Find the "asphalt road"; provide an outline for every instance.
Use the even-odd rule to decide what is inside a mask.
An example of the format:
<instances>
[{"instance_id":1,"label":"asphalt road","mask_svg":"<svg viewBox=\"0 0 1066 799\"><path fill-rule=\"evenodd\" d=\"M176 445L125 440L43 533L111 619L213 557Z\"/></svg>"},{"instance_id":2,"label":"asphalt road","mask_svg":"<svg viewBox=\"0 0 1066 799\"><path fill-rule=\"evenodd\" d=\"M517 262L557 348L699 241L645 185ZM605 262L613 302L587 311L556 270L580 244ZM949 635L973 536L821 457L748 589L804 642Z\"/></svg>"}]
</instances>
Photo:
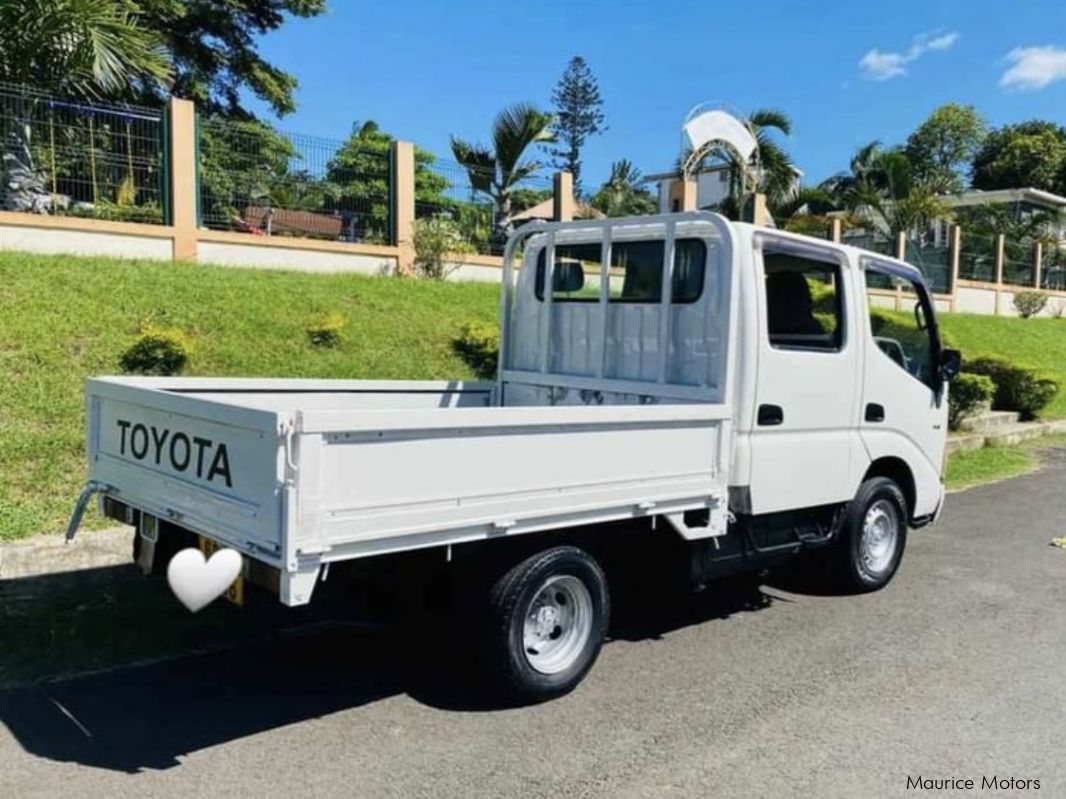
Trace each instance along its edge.
<instances>
[{"instance_id":1,"label":"asphalt road","mask_svg":"<svg viewBox=\"0 0 1066 799\"><path fill-rule=\"evenodd\" d=\"M389 635L339 631L241 646L225 651L0 692L0 796L7 797L435 797L779 797L1066 796L1066 551L1049 545L1050 538L1066 535L1062 511L1066 461L1060 461L1039 474L953 496L939 527L914 533L901 571L892 585L874 596L844 597L791 592L779 585L732 583L678 605L629 614L588 679L573 695L545 705L511 710L479 706L427 676L431 656L415 664ZM908 790L907 777L972 779L973 791ZM981 779L991 777L1039 780L1040 790L981 791Z\"/></svg>"}]
</instances>

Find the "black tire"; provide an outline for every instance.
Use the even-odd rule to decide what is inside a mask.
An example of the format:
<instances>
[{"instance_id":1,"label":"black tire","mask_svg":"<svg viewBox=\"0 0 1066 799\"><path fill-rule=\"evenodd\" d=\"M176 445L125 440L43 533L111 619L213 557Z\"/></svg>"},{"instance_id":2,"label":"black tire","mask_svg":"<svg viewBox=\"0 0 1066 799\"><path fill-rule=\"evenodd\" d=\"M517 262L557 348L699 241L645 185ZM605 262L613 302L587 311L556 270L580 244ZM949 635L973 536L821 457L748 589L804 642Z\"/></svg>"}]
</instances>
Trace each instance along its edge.
<instances>
[{"instance_id":1,"label":"black tire","mask_svg":"<svg viewBox=\"0 0 1066 799\"><path fill-rule=\"evenodd\" d=\"M877 477L865 481L861 484L854 500L849 504L841 533L841 539L835 548L835 564L838 581L845 590L862 593L879 590L889 583L898 569L906 546L908 523L907 503L899 486L889 478ZM871 520L874 525L881 524L885 532L870 531L875 543L864 544L864 529ZM885 541L893 527L895 539L890 551L881 552L877 547ZM874 557L874 553L880 553L880 557Z\"/></svg>"},{"instance_id":2,"label":"black tire","mask_svg":"<svg viewBox=\"0 0 1066 799\"><path fill-rule=\"evenodd\" d=\"M533 555L512 568L497 581L490 591L490 615L486 642L489 672L496 686L506 698L523 702L543 701L566 694L579 684L596 661L608 628L610 603L606 579L600 566L589 554L573 546L558 546ZM542 624L534 626L546 636L536 643L550 648L539 653L526 647L526 618L534 609L534 601L550 596L545 603L557 609L542 611ZM551 614L566 612L566 602L558 603L559 598L570 596L571 616L565 632L556 624L549 633L544 625L553 626L557 618ZM546 653L553 646L568 653L556 670L546 670ZM550 584L562 589L553 593L547 589Z\"/></svg>"}]
</instances>

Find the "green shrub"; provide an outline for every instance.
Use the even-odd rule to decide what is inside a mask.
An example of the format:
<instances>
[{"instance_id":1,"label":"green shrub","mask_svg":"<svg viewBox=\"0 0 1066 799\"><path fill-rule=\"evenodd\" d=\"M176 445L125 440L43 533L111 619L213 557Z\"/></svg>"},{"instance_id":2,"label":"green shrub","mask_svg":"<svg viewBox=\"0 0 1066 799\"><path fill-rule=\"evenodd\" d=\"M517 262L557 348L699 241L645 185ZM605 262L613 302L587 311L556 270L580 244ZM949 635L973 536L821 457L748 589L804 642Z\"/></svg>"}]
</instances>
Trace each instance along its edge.
<instances>
[{"instance_id":1,"label":"green shrub","mask_svg":"<svg viewBox=\"0 0 1066 799\"><path fill-rule=\"evenodd\" d=\"M995 385L992 379L986 375L963 372L950 384L949 393L949 428L956 431L966 419L972 416L988 404L994 395Z\"/></svg>"},{"instance_id":2,"label":"green shrub","mask_svg":"<svg viewBox=\"0 0 1066 799\"><path fill-rule=\"evenodd\" d=\"M343 339L343 330L346 324L346 320L341 314L335 312L316 316L307 326L305 331L312 346L327 348L334 348L339 346Z\"/></svg>"},{"instance_id":3,"label":"green shrub","mask_svg":"<svg viewBox=\"0 0 1066 799\"><path fill-rule=\"evenodd\" d=\"M492 379L496 374L499 349L499 333L496 325L484 322L469 322L462 326L458 335L453 341L454 350L476 373L481 379Z\"/></svg>"},{"instance_id":4,"label":"green shrub","mask_svg":"<svg viewBox=\"0 0 1066 799\"><path fill-rule=\"evenodd\" d=\"M463 238L458 225L446 216L438 215L416 220L414 227L413 242L415 253L414 263L416 271L420 276L432 279L443 279L459 267L455 264L449 265L445 263L448 255L469 252L473 249Z\"/></svg>"},{"instance_id":5,"label":"green shrub","mask_svg":"<svg viewBox=\"0 0 1066 799\"><path fill-rule=\"evenodd\" d=\"M1039 413L1057 394L1059 387L1057 380L1036 370L1016 365L1001 358L989 357L982 357L967 365L967 372L985 375L991 378L995 385L995 392L993 398L993 409L1019 412L1023 419L1034 419Z\"/></svg>"},{"instance_id":6,"label":"green shrub","mask_svg":"<svg viewBox=\"0 0 1066 799\"><path fill-rule=\"evenodd\" d=\"M1041 312L1047 304L1048 300L1048 295L1039 291L1019 291L1013 295L1013 305L1018 314L1023 318L1029 318L1035 316Z\"/></svg>"},{"instance_id":7,"label":"green shrub","mask_svg":"<svg viewBox=\"0 0 1066 799\"><path fill-rule=\"evenodd\" d=\"M178 374L183 370L189 358L192 348L187 336L180 330L151 326L143 327L137 339L133 343L120 357L120 366L124 372L136 374L166 376Z\"/></svg>"}]
</instances>

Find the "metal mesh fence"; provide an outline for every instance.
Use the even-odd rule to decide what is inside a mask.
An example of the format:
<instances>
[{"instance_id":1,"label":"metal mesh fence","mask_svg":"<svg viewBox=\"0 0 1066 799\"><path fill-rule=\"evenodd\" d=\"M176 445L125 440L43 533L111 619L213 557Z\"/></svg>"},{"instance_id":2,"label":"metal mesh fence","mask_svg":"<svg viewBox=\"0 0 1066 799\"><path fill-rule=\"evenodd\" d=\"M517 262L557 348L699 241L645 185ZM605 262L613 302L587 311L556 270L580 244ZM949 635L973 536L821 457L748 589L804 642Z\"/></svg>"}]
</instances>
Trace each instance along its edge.
<instances>
[{"instance_id":1,"label":"metal mesh fence","mask_svg":"<svg viewBox=\"0 0 1066 799\"><path fill-rule=\"evenodd\" d=\"M1042 288L1053 290L1066 290L1066 247L1060 246L1055 246L1045 249L1042 259L1041 280Z\"/></svg>"},{"instance_id":2,"label":"metal mesh fence","mask_svg":"<svg viewBox=\"0 0 1066 799\"><path fill-rule=\"evenodd\" d=\"M434 192L422 191L416 184L416 218L443 216L455 222L460 236L473 251L483 254L501 254L505 243L503 226L506 221L497 211L496 203L487 189L495 180L494 172L469 168L454 160L433 158L428 167L441 183L433 186ZM535 218L551 218L552 179L541 176L532 176L521 181L511 192L511 223L516 226Z\"/></svg>"},{"instance_id":3,"label":"metal mesh fence","mask_svg":"<svg viewBox=\"0 0 1066 799\"><path fill-rule=\"evenodd\" d=\"M0 138L3 154L0 206L5 210L162 224L166 218L164 185L163 110L130 106L104 105L65 99L22 86L0 83Z\"/></svg>"},{"instance_id":4,"label":"metal mesh fence","mask_svg":"<svg viewBox=\"0 0 1066 799\"><path fill-rule=\"evenodd\" d=\"M207 118L199 121L200 203L201 224L209 228L238 231L256 235L304 237L354 242L387 243L393 239L391 157L387 140L365 143L279 132L260 123Z\"/></svg>"},{"instance_id":5,"label":"metal mesh fence","mask_svg":"<svg viewBox=\"0 0 1066 799\"><path fill-rule=\"evenodd\" d=\"M960 239L959 278L963 279L990 282L995 280L996 244L995 236L972 234L962 229Z\"/></svg>"},{"instance_id":6,"label":"metal mesh fence","mask_svg":"<svg viewBox=\"0 0 1066 799\"><path fill-rule=\"evenodd\" d=\"M934 244L908 239L906 243L905 254L905 260L919 269L922 273L928 286L932 292L946 294L952 291L951 281L950 250L947 246L938 246Z\"/></svg>"}]
</instances>

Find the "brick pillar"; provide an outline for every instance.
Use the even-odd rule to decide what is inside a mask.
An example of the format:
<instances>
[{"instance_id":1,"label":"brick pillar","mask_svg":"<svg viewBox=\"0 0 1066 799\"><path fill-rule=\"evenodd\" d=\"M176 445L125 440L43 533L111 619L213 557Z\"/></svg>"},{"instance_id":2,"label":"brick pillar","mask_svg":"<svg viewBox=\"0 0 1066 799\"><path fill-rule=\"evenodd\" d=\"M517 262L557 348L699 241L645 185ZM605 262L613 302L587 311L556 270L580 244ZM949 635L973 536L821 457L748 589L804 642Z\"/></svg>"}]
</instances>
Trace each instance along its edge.
<instances>
[{"instance_id":1,"label":"brick pillar","mask_svg":"<svg viewBox=\"0 0 1066 799\"><path fill-rule=\"evenodd\" d=\"M570 172L563 171L553 174L553 221L573 221L576 211L576 202L573 189L573 176Z\"/></svg>"},{"instance_id":2,"label":"brick pillar","mask_svg":"<svg viewBox=\"0 0 1066 799\"><path fill-rule=\"evenodd\" d=\"M843 231L842 220L838 218L832 218L830 225L830 241L841 244L843 236Z\"/></svg>"},{"instance_id":3,"label":"brick pillar","mask_svg":"<svg viewBox=\"0 0 1066 799\"><path fill-rule=\"evenodd\" d=\"M392 187L393 243L399 250L396 271L398 275L404 276L413 275L415 253L413 240L415 216L415 169L414 146L411 142L401 141L394 141L391 146L392 171L393 181Z\"/></svg>"},{"instance_id":4,"label":"brick pillar","mask_svg":"<svg viewBox=\"0 0 1066 799\"><path fill-rule=\"evenodd\" d=\"M995 315L1000 315L1000 302L1003 284L1003 277L1005 258L1005 235L1001 233L996 235L995 242L995 260L994 271L995 293Z\"/></svg>"},{"instance_id":5,"label":"brick pillar","mask_svg":"<svg viewBox=\"0 0 1066 799\"><path fill-rule=\"evenodd\" d=\"M950 306L952 311L956 310L957 302L958 283L960 268L961 246L961 228L957 225L951 225L949 235L949 257L950 279L949 289L951 295Z\"/></svg>"},{"instance_id":6,"label":"brick pillar","mask_svg":"<svg viewBox=\"0 0 1066 799\"><path fill-rule=\"evenodd\" d=\"M1043 242L1037 241L1034 246L1033 261L1033 286L1038 289L1041 288L1042 267L1043 253Z\"/></svg>"},{"instance_id":7,"label":"brick pillar","mask_svg":"<svg viewBox=\"0 0 1066 799\"><path fill-rule=\"evenodd\" d=\"M897 232L894 244L895 256L898 260L906 261L906 247L907 239L906 232ZM903 287L898 281L896 287L895 308L897 311L902 310L904 304L903 295Z\"/></svg>"},{"instance_id":8,"label":"brick pillar","mask_svg":"<svg viewBox=\"0 0 1066 799\"><path fill-rule=\"evenodd\" d=\"M762 193L758 192L753 195L752 202L752 223L757 226L768 226L770 222L770 214L767 205L766 195Z\"/></svg>"},{"instance_id":9,"label":"brick pillar","mask_svg":"<svg viewBox=\"0 0 1066 799\"><path fill-rule=\"evenodd\" d=\"M697 181L676 179L670 183L668 212L681 212L697 210Z\"/></svg>"},{"instance_id":10,"label":"brick pillar","mask_svg":"<svg viewBox=\"0 0 1066 799\"><path fill-rule=\"evenodd\" d=\"M191 261L197 259L197 215L198 187L196 154L197 150L195 105L191 101L180 99L170 99L166 109L169 134L169 187L170 217L173 228L173 259L181 261Z\"/></svg>"}]
</instances>

